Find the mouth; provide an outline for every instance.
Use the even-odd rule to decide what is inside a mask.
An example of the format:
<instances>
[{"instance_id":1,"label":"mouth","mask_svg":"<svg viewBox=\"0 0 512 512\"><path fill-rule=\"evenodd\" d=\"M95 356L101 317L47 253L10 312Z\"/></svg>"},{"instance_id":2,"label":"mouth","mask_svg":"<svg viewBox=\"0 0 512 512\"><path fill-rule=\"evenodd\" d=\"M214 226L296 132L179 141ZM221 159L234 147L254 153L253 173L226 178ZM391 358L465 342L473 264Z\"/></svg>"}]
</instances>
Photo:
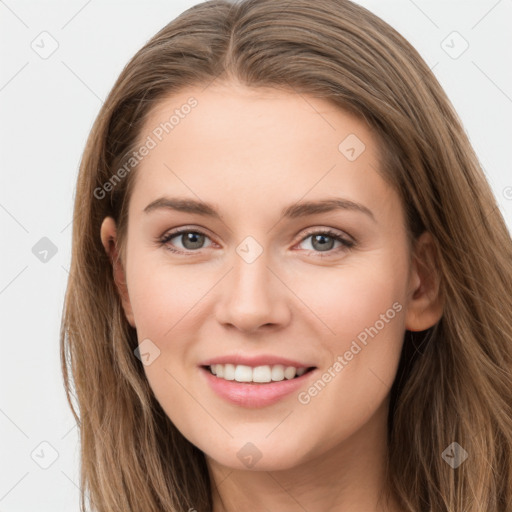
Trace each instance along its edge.
<instances>
[{"instance_id":1,"label":"mouth","mask_svg":"<svg viewBox=\"0 0 512 512\"><path fill-rule=\"evenodd\" d=\"M313 366L309 367L299 367L280 365L282 364L253 366L234 364L227 364L221 364L203 365L202 368L220 380L237 382L243 384L255 384L259 385L299 379L317 368Z\"/></svg>"},{"instance_id":2,"label":"mouth","mask_svg":"<svg viewBox=\"0 0 512 512\"><path fill-rule=\"evenodd\" d=\"M236 355L231 359L224 358L221 363L214 361L205 361L199 368L208 387L218 396L235 406L247 408L261 408L270 406L298 392L301 387L306 387L317 373L318 368L314 366L305 366L297 361L287 360L281 357L261 356L252 360L237 361ZM236 364L242 362L247 364Z\"/></svg>"}]
</instances>

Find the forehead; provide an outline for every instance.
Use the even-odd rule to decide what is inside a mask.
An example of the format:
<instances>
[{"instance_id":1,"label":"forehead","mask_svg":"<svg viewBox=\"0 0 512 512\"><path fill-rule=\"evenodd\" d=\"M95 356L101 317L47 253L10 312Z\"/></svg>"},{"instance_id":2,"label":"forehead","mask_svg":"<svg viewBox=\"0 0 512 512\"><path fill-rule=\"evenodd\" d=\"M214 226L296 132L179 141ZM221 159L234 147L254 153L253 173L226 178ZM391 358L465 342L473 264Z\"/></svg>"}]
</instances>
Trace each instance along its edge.
<instances>
[{"instance_id":1,"label":"forehead","mask_svg":"<svg viewBox=\"0 0 512 512\"><path fill-rule=\"evenodd\" d=\"M149 114L141 135L152 134L160 142L174 140L187 148L198 144L197 138L202 137L201 148L207 149L220 143L226 146L235 146L238 154L243 148L249 156L262 156L259 148L278 144L295 143L295 150L300 149L307 154L316 149L329 150L328 154L337 156L339 151L338 144L347 136L351 134L359 138L357 150L361 150L365 143L371 154L376 148L369 127L361 118L340 108L330 101L290 90L267 88L253 88L230 82L214 83L206 87L188 88L159 101Z\"/></svg>"},{"instance_id":2,"label":"forehead","mask_svg":"<svg viewBox=\"0 0 512 512\"><path fill-rule=\"evenodd\" d=\"M284 195L297 201L306 194L310 200L327 193L345 194L364 202L384 201L391 192L379 175L379 149L369 128L364 120L338 107L329 101L290 91L267 88L251 88L233 83L214 83L207 87L187 88L160 101L153 109L147 119L139 138L141 145L146 141L151 148L137 167L137 184L133 194L146 200L159 194L164 186L178 195L213 196L213 200L229 199L232 204L242 206L252 197L267 201L277 201Z\"/></svg>"}]
</instances>

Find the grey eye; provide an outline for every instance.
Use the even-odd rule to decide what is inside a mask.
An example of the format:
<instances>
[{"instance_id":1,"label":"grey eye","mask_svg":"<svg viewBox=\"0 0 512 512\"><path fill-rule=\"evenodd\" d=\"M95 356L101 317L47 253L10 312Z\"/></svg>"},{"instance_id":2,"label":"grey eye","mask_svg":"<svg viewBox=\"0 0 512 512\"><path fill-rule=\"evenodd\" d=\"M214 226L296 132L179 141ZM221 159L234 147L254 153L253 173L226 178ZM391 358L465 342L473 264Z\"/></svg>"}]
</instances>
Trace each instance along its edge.
<instances>
[{"instance_id":1,"label":"grey eye","mask_svg":"<svg viewBox=\"0 0 512 512\"><path fill-rule=\"evenodd\" d=\"M174 234L172 237L168 238L168 243L175 239L179 240L181 246L175 242L172 244L175 245L180 249L191 250L195 250L200 249L204 247L205 240L209 238L201 233L193 231L186 231Z\"/></svg>"}]
</instances>

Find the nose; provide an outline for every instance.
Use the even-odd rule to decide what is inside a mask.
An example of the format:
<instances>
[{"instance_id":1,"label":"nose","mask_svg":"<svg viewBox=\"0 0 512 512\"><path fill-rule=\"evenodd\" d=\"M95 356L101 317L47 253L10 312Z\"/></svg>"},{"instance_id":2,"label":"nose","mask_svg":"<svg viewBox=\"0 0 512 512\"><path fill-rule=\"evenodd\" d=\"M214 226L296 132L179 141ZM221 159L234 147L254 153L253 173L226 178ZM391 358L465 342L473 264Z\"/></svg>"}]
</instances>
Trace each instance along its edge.
<instances>
[{"instance_id":1,"label":"nose","mask_svg":"<svg viewBox=\"0 0 512 512\"><path fill-rule=\"evenodd\" d=\"M284 284L281 276L277 277L276 270L268 266L269 262L264 251L255 261L249 263L236 254L234 256L232 269L220 283L216 313L217 321L225 326L233 327L246 333L253 333L263 329L277 329L285 327L290 322L291 314L289 301L291 292Z\"/></svg>"}]
</instances>

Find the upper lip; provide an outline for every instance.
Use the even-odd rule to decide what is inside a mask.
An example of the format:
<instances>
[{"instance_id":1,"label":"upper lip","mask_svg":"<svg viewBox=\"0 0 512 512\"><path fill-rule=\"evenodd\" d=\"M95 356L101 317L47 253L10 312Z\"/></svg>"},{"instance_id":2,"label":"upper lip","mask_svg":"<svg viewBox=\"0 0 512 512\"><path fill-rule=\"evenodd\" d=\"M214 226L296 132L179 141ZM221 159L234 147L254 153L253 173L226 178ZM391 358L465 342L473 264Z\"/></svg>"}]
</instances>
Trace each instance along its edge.
<instances>
[{"instance_id":1,"label":"upper lip","mask_svg":"<svg viewBox=\"0 0 512 512\"><path fill-rule=\"evenodd\" d=\"M314 367L314 365L308 363L304 363L294 360L274 355L270 355L264 354L256 356L246 356L239 354L234 354L232 355L225 355L209 359L201 363L200 366L210 366L216 364L225 364L244 365L254 367L268 365L270 366L275 365L292 366L298 368L307 368Z\"/></svg>"}]
</instances>

